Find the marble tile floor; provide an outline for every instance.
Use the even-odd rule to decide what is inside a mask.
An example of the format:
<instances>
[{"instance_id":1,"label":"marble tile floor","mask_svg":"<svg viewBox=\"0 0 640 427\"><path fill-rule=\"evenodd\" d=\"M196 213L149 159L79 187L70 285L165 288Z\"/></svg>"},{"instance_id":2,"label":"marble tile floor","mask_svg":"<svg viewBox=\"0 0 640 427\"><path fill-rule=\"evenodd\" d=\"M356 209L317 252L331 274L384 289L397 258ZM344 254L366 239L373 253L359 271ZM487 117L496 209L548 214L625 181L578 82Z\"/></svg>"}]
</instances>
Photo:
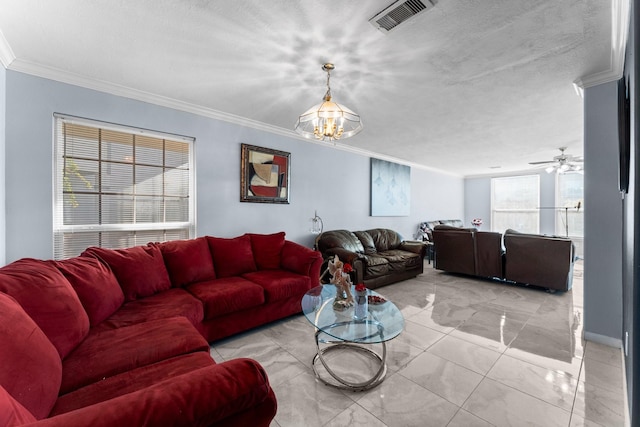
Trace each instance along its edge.
<instances>
[{"instance_id":1,"label":"marble tile floor","mask_svg":"<svg viewBox=\"0 0 640 427\"><path fill-rule=\"evenodd\" d=\"M405 316L405 331L387 345L388 372L384 382L371 390L360 392L343 391L324 385L316 379L310 365L315 352L314 329L304 316L298 315L212 344L211 353L216 362L244 356L254 358L265 367L278 400L278 411L272 427L341 426L437 426L460 427L487 426L517 426L612 427L625 425L621 350L582 339L582 264L576 264L573 289L566 293L553 294L540 290L442 273L425 264L425 273L413 279L376 289L398 306ZM368 368L369 363L356 355L336 352L331 364L351 370Z\"/></svg>"}]
</instances>

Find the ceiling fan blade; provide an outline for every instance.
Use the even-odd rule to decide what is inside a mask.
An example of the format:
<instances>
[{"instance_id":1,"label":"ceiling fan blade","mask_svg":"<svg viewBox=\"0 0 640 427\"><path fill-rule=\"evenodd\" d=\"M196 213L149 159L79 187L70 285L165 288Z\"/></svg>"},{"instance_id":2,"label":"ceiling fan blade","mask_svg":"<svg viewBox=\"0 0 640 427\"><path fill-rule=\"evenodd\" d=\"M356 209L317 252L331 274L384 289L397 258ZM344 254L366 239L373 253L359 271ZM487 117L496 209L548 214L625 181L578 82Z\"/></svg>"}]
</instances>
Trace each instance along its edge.
<instances>
[{"instance_id":1,"label":"ceiling fan blade","mask_svg":"<svg viewBox=\"0 0 640 427\"><path fill-rule=\"evenodd\" d=\"M538 165L551 164L558 163L554 160L550 161L543 161L533 162L529 162L530 165Z\"/></svg>"}]
</instances>

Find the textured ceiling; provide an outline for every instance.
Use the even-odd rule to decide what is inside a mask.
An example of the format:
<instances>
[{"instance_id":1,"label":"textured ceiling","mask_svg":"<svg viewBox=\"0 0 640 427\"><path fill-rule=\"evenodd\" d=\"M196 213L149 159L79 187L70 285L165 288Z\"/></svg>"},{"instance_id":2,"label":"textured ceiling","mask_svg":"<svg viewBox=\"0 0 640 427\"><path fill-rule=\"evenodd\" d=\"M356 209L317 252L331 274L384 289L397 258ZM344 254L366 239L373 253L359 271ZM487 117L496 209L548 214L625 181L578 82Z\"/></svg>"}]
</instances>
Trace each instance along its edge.
<instances>
[{"instance_id":1,"label":"textured ceiling","mask_svg":"<svg viewBox=\"0 0 640 427\"><path fill-rule=\"evenodd\" d=\"M327 76L320 68L325 61L336 64L331 81L334 100L361 114L365 128L359 135L338 144L462 175L484 174L528 168L527 162L551 159L562 145L573 155L582 155L582 100L573 89L574 80L610 69L612 42L612 2L600 0L439 0L434 8L409 20L386 35L367 22L393 0L357 1L331 0L218 0L91 0L0 0L1 58L7 68L82 82L96 82L118 93L146 93L291 131L298 115L323 98Z\"/></svg>"}]
</instances>

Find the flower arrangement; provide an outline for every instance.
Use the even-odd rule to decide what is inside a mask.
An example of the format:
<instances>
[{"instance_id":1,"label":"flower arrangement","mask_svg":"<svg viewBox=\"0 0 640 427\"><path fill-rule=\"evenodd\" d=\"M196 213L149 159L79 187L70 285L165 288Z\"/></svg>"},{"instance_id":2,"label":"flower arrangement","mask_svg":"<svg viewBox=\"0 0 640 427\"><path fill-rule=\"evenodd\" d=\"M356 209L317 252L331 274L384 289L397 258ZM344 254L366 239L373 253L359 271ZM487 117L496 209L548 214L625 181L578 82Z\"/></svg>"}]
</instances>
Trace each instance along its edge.
<instances>
[{"instance_id":1,"label":"flower arrangement","mask_svg":"<svg viewBox=\"0 0 640 427\"><path fill-rule=\"evenodd\" d=\"M358 292L366 292L367 289L364 283L360 283L355 286L355 291Z\"/></svg>"}]
</instances>

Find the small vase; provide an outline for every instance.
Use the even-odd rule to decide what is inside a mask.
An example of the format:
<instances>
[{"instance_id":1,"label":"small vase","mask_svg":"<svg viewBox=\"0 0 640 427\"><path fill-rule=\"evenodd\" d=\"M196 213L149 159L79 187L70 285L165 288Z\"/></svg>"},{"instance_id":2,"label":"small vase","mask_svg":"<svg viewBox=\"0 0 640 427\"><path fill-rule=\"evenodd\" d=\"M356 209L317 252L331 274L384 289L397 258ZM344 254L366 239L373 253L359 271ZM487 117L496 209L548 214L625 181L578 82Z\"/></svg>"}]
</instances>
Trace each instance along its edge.
<instances>
[{"instance_id":1,"label":"small vase","mask_svg":"<svg viewBox=\"0 0 640 427\"><path fill-rule=\"evenodd\" d=\"M365 320L367 317L368 311L368 307L367 291L355 291L355 302L354 315L354 319L358 321Z\"/></svg>"}]
</instances>

